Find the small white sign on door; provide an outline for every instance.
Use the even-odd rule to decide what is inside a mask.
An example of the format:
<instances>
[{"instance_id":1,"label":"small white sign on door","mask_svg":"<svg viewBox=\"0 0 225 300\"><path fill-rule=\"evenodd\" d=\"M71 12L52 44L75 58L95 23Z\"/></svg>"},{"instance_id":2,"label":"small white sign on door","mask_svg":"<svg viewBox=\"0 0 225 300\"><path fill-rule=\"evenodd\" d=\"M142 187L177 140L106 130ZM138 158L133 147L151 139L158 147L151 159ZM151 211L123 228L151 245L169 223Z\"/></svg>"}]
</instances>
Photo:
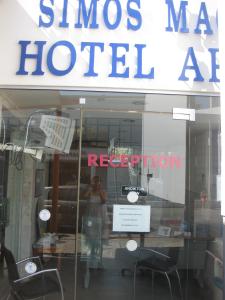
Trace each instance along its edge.
<instances>
[{"instance_id":1,"label":"small white sign on door","mask_svg":"<svg viewBox=\"0 0 225 300\"><path fill-rule=\"evenodd\" d=\"M151 206L147 205L114 205L113 208L113 231L116 232L150 232L150 222L151 210Z\"/></svg>"}]
</instances>

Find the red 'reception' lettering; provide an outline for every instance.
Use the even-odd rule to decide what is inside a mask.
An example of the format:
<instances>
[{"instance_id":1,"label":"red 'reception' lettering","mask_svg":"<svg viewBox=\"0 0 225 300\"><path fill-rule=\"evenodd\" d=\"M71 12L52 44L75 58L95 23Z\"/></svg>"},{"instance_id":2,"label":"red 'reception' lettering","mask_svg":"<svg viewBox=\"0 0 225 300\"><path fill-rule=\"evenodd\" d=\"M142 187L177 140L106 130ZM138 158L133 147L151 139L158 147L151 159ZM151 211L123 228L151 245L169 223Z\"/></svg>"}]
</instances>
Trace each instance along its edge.
<instances>
[{"instance_id":1,"label":"red 'reception' lettering","mask_svg":"<svg viewBox=\"0 0 225 300\"><path fill-rule=\"evenodd\" d=\"M127 155L123 154L119 155L111 154L113 155L101 154L96 154L90 153L92 154L88 154L88 167L102 167L123 168L134 167L141 163L144 168L149 168L154 169L158 168L165 169L169 168L172 169L178 169L182 167L182 160L179 156L173 155L136 155L138 154L132 155Z\"/></svg>"},{"instance_id":2,"label":"red 'reception' lettering","mask_svg":"<svg viewBox=\"0 0 225 300\"><path fill-rule=\"evenodd\" d=\"M98 166L97 162L98 156L95 154L88 154L88 166Z\"/></svg>"}]
</instances>

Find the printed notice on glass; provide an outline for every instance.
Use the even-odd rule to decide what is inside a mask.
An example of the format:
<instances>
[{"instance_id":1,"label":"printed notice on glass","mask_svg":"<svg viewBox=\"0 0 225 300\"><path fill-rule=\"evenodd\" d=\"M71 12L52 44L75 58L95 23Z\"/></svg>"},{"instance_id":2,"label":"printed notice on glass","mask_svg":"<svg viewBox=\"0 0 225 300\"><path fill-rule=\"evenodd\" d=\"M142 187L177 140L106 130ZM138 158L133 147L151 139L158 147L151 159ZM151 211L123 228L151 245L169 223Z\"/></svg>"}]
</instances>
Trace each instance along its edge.
<instances>
[{"instance_id":1,"label":"printed notice on glass","mask_svg":"<svg viewBox=\"0 0 225 300\"><path fill-rule=\"evenodd\" d=\"M150 232L150 224L151 208L150 206L142 205L114 205L113 208L113 231L116 232Z\"/></svg>"}]
</instances>

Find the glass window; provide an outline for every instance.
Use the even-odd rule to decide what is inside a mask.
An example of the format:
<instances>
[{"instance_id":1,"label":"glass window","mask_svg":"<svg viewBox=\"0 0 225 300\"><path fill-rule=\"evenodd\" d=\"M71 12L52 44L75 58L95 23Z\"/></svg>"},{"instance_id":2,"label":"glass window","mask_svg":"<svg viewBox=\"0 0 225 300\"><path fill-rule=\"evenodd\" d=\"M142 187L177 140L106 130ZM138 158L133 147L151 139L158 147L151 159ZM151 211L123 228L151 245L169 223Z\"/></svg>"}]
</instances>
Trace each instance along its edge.
<instances>
[{"instance_id":1,"label":"glass window","mask_svg":"<svg viewBox=\"0 0 225 300\"><path fill-rule=\"evenodd\" d=\"M13 254L16 261L33 256L39 256L45 268L57 268L65 291L65 299L134 299L147 299L152 298L166 300L171 294L175 300L182 297L187 300L222 300L222 270L223 252L220 183L221 168L220 141L220 101L218 97L148 94L36 90L1 90L0 191L0 240ZM172 108L195 109L195 121L174 118ZM1 258L0 295L7 294L6 276ZM23 264L18 269L20 276L28 275L31 270L39 270L41 266ZM86 97L86 104L78 105L80 97Z\"/></svg>"}]
</instances>

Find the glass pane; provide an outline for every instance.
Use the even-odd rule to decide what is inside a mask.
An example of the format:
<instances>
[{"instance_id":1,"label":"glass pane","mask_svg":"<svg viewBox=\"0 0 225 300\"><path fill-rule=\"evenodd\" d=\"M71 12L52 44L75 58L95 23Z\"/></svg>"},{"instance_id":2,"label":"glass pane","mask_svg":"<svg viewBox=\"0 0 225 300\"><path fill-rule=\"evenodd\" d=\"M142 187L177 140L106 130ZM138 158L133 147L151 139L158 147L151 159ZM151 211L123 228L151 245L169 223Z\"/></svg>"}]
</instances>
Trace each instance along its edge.
<instances>
[{"instance_id":1,"label":"glass pane","mask_svg":"<svg viewBox=\"0 0 225 300\"><path fill-rule=\"evenodd\" d=\"M145 264L155 263L158 273L155 282L155 296L168 299L168 284L163 277L158 276L161 272L160 267L167 259L168 254L173 256L172 261L175 265L179 263L182 269L185 264L184 239L185 223L184 219L185 199L186 157L186 122L173 121L171 110L172 104L166 106L162 114L156 111L166 98L157 96L152 98L151 106L153 111L148 113L102 112L93 111L84 113L83 125L87 133L89 124L96 124L90 128L94 136L88 140L87 135L83 134L82 152L82 160L83 174L81 178L79 225L80 223L79 241L77 299L88 299L89 295L101 299L107 298L112 299L131 299L136 292L136 298L148 299L152 291L150 285L151 279L151 269L146 268ZM99 140L101 127L107 128L107 135ZM176 287L176 296L180 297L176 279L172 278L172 282ZM138 267L135 279L135 287L133 278L136 262ZM187 103L186 98L181 96L181 102L184 107ZM177 261L181 255L181 262ZM138 199L136 203L135 195ZM83 183L83 175L85 179Z\"/></svg>"},{"instance_id":2,"label":"glass pane","mask_svg":"<svg viewBox=\"0 0 225 300\"><path fill-rule=\"evenodd\" d=\"M223 252L220 186L221 163L220 146L220 99L216 97L165 95L52 91L1 90L0 191L0 240L13 254L16 260L35 255L39 256L45 268L58 268L67 299L135 299L154 299L167 300L172 292L174 300L181 299L180 291L184 300L222 300L222 270ZM173 108L195 109L195 121L173 120ZM0 257L0 295L7 296L8 289L6 266ZM40 269L40 262L30 260L19 266L20 277ZM81 150L81 162L79 166L79 137L80 133L82 137ZM86 104L78 105L81 96L86 98ZM55 299L56 294L47 299ZM80 121L80 112L83 117Z\"/></svg>"},{"instance_id":3,"label":"glass pane","mask_svg":"<svg viewBox=\"0 0 225 300\"><path fill-rule=\"evenodd\" d=\"M190 97L190 107L196 110L196 122L189 122L189 135L188 146L189 158L187 174L187 189L189 197L186 207L186 217L193 236L189 241L187 246L190 252L188 260L189 269L193 269L193 275L188 282L189 287L187 296L189 300L194 296L204 299L222 299L222 287L223 269L222 265L223 257L222 220L221 214L220 177L221 173L220 166L221 161L220 154L220 103L219 98L205 97ZM197 284L198 289L192 289L192 280Z\"/></svg>"},{"instance_id":4,"label":"glass pane","mask_svg":"<svg viewBox=\"0 0 225 300\"><path fill-rule=\"evenodd\" d=\"M222 222L220 215L219 177L220 173L220 111L218 98L196 97L151 95L141 96L144 100L144 108L139 112L117 111L119 100L123 108L127 103L127 98L117 94L115 102L111 101L111 112L94 109L87 103L83 120L85 131L91 133L88 137L83 132L82 153L82 168L79 219L79 239L77 289L77 298L86 300L90 297L115 299L136 298L148 299L153 296L157 299L167 299L172 291L174 299L180 299L181 293L185 299L222 299L221 285L222 275L222 253L223 245L221 236ZM173 120L172 109L177 107L195 109L196 121ZM108 132L100 138L101 127ZM102 95L101 110L105 104Z\"/></svg>"},{"instance_id":5,"label":"glass pane","mask_svg":"<svg viewBox=\"0 0 225 300\"><path fill-rule=\"evenodd\" d=\"M16 261L36 256L41 259L30 259L18 265L19 276L23 278L43 269L57 268L59 272L65 292L65 299L72 299L74 295L75 271L75 252L76 212L78 165L78 152L79 138L78 134L80 123L80 113L75 106L69 108L62 104L59 93L51 91L20 91L16 90L6 91L1 93L2 104L1 119L0 202L1 241L12 253ZM42 282L36 275L37 281L35 287L27 281L27 293L34 298L39 293L50 291L60 292L60 285L55 272L45 273ZM0 291L1 297L8 290ZM55 299L55 294L47 299ZM7 272L1 275L7 276ZM10 265L8 271L10 275Z\"/></svg>"}]
</instances>

